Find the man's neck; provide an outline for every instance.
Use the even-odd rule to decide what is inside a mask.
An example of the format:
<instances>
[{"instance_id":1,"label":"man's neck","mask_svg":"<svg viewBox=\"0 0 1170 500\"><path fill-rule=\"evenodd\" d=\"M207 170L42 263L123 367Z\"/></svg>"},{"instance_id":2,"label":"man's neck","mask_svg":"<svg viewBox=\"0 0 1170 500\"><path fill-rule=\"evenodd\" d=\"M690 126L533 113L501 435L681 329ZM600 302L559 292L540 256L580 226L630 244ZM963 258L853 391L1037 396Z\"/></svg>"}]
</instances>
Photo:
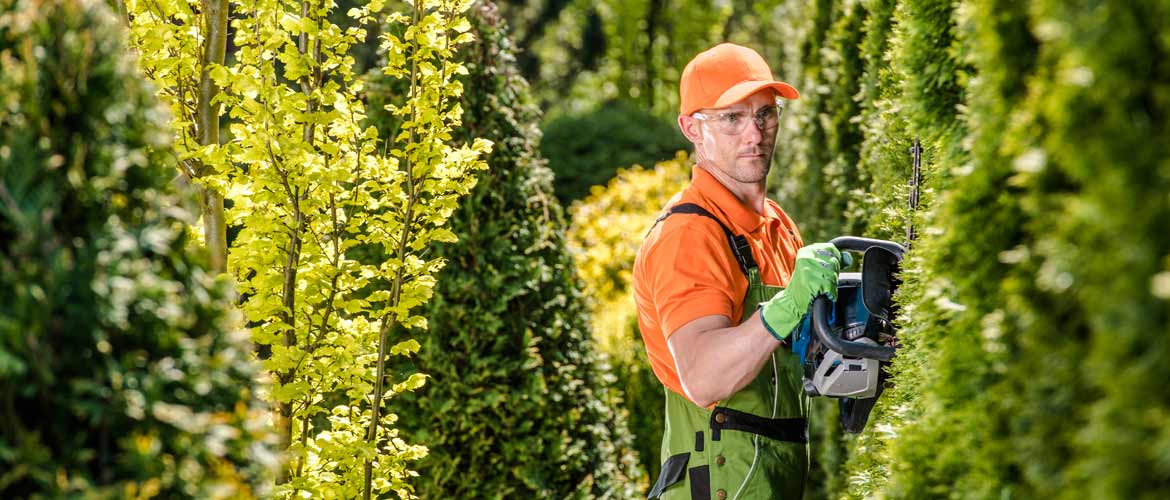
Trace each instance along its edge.
<instances>
[{"instance_id":1,"label":"man's neck","mask_svg":"<svg viewBox=\"0 0 1170 500\"><path fill-rule=\"evenodd\" d=\"M701 163L697 165L711 175L718 181L746 206L760 214L764 214L764 209L766 197L766 180L753 183L743 183L735 180L717 168L711 167Z\"/></svg>"}]
</instances>

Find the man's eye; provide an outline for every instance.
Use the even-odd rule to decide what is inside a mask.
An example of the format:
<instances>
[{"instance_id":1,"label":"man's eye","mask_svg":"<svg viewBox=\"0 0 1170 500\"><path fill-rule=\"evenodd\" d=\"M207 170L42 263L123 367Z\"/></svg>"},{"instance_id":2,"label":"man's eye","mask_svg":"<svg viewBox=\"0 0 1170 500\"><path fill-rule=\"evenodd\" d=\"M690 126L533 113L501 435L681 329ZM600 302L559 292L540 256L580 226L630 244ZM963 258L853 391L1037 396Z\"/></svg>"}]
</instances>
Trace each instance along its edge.
<instances>
[{"instance_id":1,"label":"man's eye","mask_svg":"<svg viewBox=\"0 0 1170 500\"><path fill-rule=\"evenodd\" d=\"M740 123L744 118L744 113L727 113L722 116L722 120L728 124L732 125Z\"/></svg>"}]
</instances>

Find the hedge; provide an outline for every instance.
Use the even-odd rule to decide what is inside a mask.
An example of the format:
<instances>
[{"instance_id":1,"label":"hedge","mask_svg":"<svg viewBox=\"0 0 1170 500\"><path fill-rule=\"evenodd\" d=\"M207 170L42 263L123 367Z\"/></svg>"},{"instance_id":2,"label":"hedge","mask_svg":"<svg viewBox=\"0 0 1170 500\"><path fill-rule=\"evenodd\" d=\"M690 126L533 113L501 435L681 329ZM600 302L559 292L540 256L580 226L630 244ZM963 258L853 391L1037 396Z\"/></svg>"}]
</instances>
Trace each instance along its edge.
<instances>
[{"instance_id":1,"label":"hedge","mask_svg":"<svg viewBox=\"0 0 1170 500\"><path fill-rule=\"evenodd\" d=\"M449 263L441 273L427 313L430 330L423 340L416 367L432 380L416 394L404 395L396 410L408 441L426 443L431 452L419 465L416 489L422 498L558 498L633 497L641 478L624 412L613 406L613 375L594 349L589 330L589 313L565 243L566 220L552 187L552 174L539 153L539 110L533 106L528 87L517 71L513 46L492 4L483 1L470 17L477 40L461 54L466 63L463 134L491 140L496 145L473 192L453 214L448 227L460 240L437 251Z\"/></svg>"},{"instance_id":2,"label":"hedge","mask_svg":"<svg viewBox=\"0 0 1170 500\"><path fill-rule=\"evenodd\" d=\"M1168 399L1156 385L1170 352L1166 334L1170 295L1170 234L1164 228L1170 212L1170 162L1158 138L1167 134L1170 93L1170 2L1037 2L1030 5L991 0L953 2L872 0L863 2L865 19L851 36L808 30L806 45L813 48L834 39L860 39L861 86L854 97L860 113L859 185L848 209L813 220L795 216L801 227L853 226L872 236L903 240L908 221L918 232L903 273L901 350L893 366L893 388L885 393L863 435L842 440L847 457L837 473L846 477L827 486L834 497L957 498L1159 498L1170 492L1170 467L1165 459ZM838 86L833 76L853 72L858 62L805 51L791 65L820 68L804 86ZM793 176L781 178L777 191L795 206L840 194L833 186ZM832 121L798 130L793 150L835 149L831 138L846 125ZM907 208L911 145L916 138L924 145L922 199L915 213ZM851 12L856 2L821 2L804 22L825 26L816 11ZM827 155L803 168L832 171Z\"/></svg>"},{"instance_id":3,"label":"hedge","mask_svg":"<svg viewBox=\"0 0 1170 500\"><path fill-rule=\"evenodd\" d=\"M637 164L648 165L671 159L676 151L690 146L673 121L660 118L632 105L613 101L583 113L564 115L544 124L544 137L539 148L555 175L556 194L563 204L567 204L588 196L593 186L604 185L613 178L618 168Z\"/></svg>"}]
</instances>

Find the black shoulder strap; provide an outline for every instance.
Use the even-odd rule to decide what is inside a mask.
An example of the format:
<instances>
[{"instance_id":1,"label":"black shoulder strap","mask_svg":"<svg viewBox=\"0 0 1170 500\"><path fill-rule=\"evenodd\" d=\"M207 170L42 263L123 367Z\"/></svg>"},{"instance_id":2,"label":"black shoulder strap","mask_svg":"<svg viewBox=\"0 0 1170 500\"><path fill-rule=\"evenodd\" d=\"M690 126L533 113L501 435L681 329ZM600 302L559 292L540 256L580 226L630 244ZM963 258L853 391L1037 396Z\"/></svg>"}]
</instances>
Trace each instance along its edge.
<instances>
[{"instance_id":1,"label":"black shoulder strap","mask_svg":"<svg viewBox=\"0 0 1170 500\"><path fill-rule=\"evenodd\" d=\"M746 276L751 268L758 267L745 236L741 235L735 235L725 224L704 208L696 204L690 203L682 203L674 206L660 216L651 227L651 229L671 215L678 214L690 214L704 216L716 222L724 232L733 255Z\"/></svg>"}]
</instances>

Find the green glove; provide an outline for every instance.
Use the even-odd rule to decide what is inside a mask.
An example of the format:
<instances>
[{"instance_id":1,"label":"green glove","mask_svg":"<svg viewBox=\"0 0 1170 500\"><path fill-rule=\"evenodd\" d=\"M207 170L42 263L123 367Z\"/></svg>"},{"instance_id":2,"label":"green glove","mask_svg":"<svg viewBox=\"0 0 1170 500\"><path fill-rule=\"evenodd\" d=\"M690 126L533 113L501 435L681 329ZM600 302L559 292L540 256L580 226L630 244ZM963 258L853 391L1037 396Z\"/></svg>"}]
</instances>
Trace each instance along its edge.
<instances>
[{"instance_id":1,"label":"green glove","mask_svg":"<svg viewBox=\"0 0 1170 500\"><path fill-rule=\"evenodd\" d=\"M820 294L828 295L830 299L836 300L838 274L841 268L841 253L834 245L827 243L819 243L806 246L798 250L793 274L787 288L779 292L772 299L760 305L762 321L770 333L778 340L784 341L802 321L813 299Z\"/></svg>"}]
</instances>

